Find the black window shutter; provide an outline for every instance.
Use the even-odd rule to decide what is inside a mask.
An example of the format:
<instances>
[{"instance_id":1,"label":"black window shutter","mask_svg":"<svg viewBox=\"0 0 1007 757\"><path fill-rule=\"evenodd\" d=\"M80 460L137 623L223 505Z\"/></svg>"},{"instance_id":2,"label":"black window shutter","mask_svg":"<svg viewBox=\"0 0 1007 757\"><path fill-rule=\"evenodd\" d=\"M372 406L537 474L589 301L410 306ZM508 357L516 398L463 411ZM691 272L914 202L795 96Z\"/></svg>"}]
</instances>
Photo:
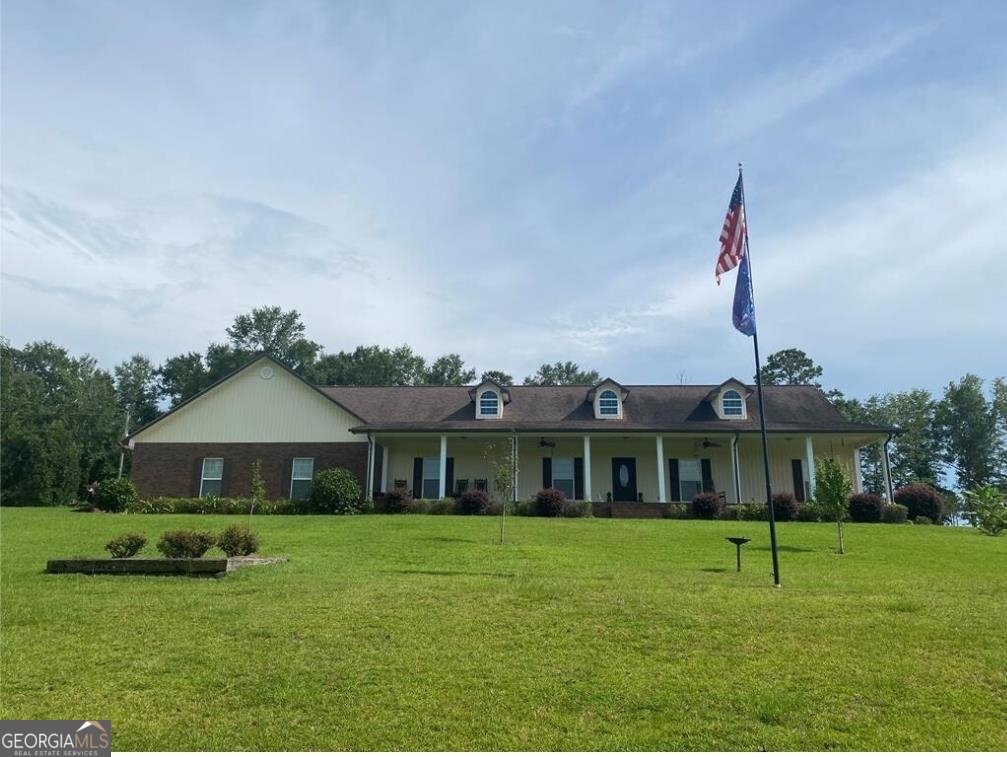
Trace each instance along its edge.
<instances>
[{"instance_id":1,"label":"black window shutter","mask_svg":"<svg viewBox=\"0 0 1007 757\"><path fill-rule=\"evenodd\" d=\"M291 493L292 477L293 472L292 468L293 458L284 458L283 467L281 470L280 481L281 492L280 490L280 498L289 498Z\"/></svg>"},{"instance_id":2,"label":"black window shutter","mask_svg":"<svg viewBox=\"0 0 1007 757\"><path fill-rule=\"evenodd\" d=\"M552 459L548 457L542 459L543 483L542 485L544 489L552 488Z\"/></svg>"},{"instance_id":3,"label":"black window shutter","mask_svg":"<svg viewBox=\"0 0 1007 757\"><path fill-rule=\"evenodd\" d=\"M679 463L678 459L669 459L670 471L670 481L671 501L676 502L681 501L681 492L679 472Z\"/></svg>"},{"instance_id":4,"label":"black window shutter","mask_svg":"<svg viewBox=\"0 0 1007 757\"><path fill-rule=\"evenodd\" d=\"M702 485L704 491L711 492L715 491L714 481L712 475L712 468L711 459L707 458L703 458L701 461L701 473L703 480Z\"/></svg>"},{"instance_id":5,"label":"black window shutter","mask_svg":"<svg viewBox=\"0 0 1007 757\"><path fill-rule=\"evenodd\" d=\"M422 498L423 458L419 457L414 458L413 473L413 490L412 494L415 499Z\"/></svg>"},{"instance_id":6,"label":"black window shutter","mask_svg":"<svg viewBox=\"0 0 1007 757\"><path fill-rule=\"evenodd\" d=\"M584 499L584 459L581 457L574 457L574 500L580 500Z\"/></svg>"},{"instance_id":7,"label":"black window shutter","mask_svg":"<svg viewBox=\"0 0 1007 757\"><path fill-rule=\"evenodd\" d=\"M204 458L196 458L194 468L194 480L195 492L194 496L198 498L200 496L202 487L202 473Z\"/></svg>"},{"instance_id":8,"label":"black window shutter","mask_svg":"<svg viewBox=\"0 0 1007 757\"><path fill-rule=\"evenodd\" d=\"M805 501L805 489L802 462L800 459L792 459L792 473L795 498L799 502Z\"/></svg>"},{"instance_id":9,"label":"black window shutter","mask_svg":"<svg viewBox=\"0 0 1007 757\"><path fill-rule=\"evenodd\" d=\"M455 493L454 480L454 458L449 456L446 460L445 481L444 491L446 496L451 496Z\"/></svg>"}]
</instances>

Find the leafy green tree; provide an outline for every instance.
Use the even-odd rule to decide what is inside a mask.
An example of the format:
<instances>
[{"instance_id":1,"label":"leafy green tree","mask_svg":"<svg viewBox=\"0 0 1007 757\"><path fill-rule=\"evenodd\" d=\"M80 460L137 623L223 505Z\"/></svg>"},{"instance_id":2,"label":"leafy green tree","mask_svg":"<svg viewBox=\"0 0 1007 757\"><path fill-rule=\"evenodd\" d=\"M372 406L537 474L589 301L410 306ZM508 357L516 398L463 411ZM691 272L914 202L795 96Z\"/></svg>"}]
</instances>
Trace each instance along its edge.
<instances>
[{"instance_id":1,"label":"leafy green tree","mask_svg":"<svg viewBox=\"0 0 1007 757\"><path fill-rule=\"evenodd\" d=\"M251 313L237 316L232 325L225 330L235 353L250 354L263 352L277 359L299 374L314 362L321 348L319 344L305 338L305 327L297 310L284 311L278 306L254 308Z\"/></svg>"},{"instance_id":2,"label":"leafy green tree","mask_svg":"<svg viewBox=\"0 0 1007 757\"><path fill-rule=\"evenodd\" d=\"M500 370L488 370L481 373L480 381L494 381L503 387L508 387L513 385L514 379L512 375Z\"/></svg>"},{"instance_id":3,"label":"leafy green tree","mask_svg":"<svg viewBox=\"0 0 1007 757\"><path fill-rule=\"evenodd\" d=\"M542 364L534 375L525 378L523 383L526 385L541 386L576 385L595 385L601 380L598 372L593 370L584 371L575 363L569 361L550 364Z\"/></svg>"},{"instance_id":4,"label":"leafy green tree","mask_svg":"<svg viewBox=\"0 0 1007 757\"><path fill-rule=\"evenodd\" d=\"M475 369L466 369L462 359L458 354L452 353L437 358L424 373L422 383L429 385L448 386L458 386L468 384L475 379L476 373Z\"/></svg>"},{"instance_id":5,"label":"leafy green tree","mask_svg":"<svg viewBox=\"0 0 1007 757\"><path fill-rule=\"evenodd\" d=\"M801 350L794 348L790 348L772 354L767 357L761 372L763 385L810 385L822 387L817 380L822 374L822 367L816 364Z\"/></svg>"},{"instance_id":6,"label":"leafy green tree","mask_svg":"<svg viewBox=\"0 0 1007 757\"><path fill-rule=\"evenodd\" d=\"M230 344L211 343L207 349L205 358L206 370L206 387L229 375L243 366L251 360L256 353L253 351L237 348Z\"/></svg>"},{"instance_id":7,"label":"leafy green tree","mask_svg":"<svg viewBox=\"0 0 1007 757\"><path fill-rule=\"evenodd\" d=\"M1007 494L996 486L987 485L973 490L969 490L965 492L967 515L971 523L983 533L992 536L996 536L1007 530Z\"/></svg>"},{"instance_id":8,"label":"leafy green tree","mask_svg":"<svg viewBox=\"0 0 1007 757\"><path fill-rule=\"evenodd\" d=\"M411 386L421 383L426 373L425 360L405 344L392 350L373 345L369 346L359 346L352 352L342 351L334 355L323 355L306 373L306 378L318 384L329 385Z\"/></svg>"},{"instance_id":9,"label":"leafy green tree","mask_svg":"<svg viewBox=\"0 0 1007 757\"><path fill-rule=\"evenodd\" d=\"M838 552L843 555L845 551L843 529L843 522L848 516L848 501L852 485L841 464L837 461L830 458L824 458L816 461L816 475L815 500L827 515L836 520L838 535Z\"/></svg>"},{"instance_id":10,"label":"leafy green tree","mask_svg":"<svg viewBox=\"0 0 1007 757\"><path fill-rule=\"evenodd\" d=\"M983 391L983 379L972 374L967 374L958 382L952 382L946 387L943 399L936 405L935 426L942 441L942 459L955 471L960 489L976 490L987 484L1003 480L1007 471L1004 464L1007 453L1007 436L1004 432L1007 419L1004 397L1003 379L994 381L992 397L988 400Z\"/></svg>"},{"instance_id":11,"label":"leafy green tree","mask_svg":"<svg viewBox=\"0 0 1007 757\"><path fill-rule=\"evenodd\" d=\"M169 358L157 369L158 390L161 396L168 397L173 408L195 395L212 383L202 357L199 353L191 352Z\"/></svg>"},{"instance_id":12,"label":"leafy green tree","mask_svg":"<svg viewBox=\"0 0 1007 757\"><path fill-rule=\"evenodd\" d=\"M131 358L117 365L114 369L115 392L119 406L123 413L128 414L130 431L155 419L159 415L158 402L160 395L157 372L147 355L134 354Z\"/></svg>"}]
</instances>

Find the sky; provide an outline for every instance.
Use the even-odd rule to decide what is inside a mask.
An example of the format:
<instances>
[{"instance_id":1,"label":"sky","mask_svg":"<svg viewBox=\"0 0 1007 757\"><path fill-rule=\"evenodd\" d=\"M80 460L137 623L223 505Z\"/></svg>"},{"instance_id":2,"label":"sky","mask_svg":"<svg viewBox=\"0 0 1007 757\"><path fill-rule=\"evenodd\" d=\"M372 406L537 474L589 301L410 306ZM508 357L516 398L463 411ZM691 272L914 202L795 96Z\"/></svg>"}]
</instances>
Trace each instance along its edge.
<instances>
[{"instance_id":1,"label":"sky","mask_svg":"<svg viewBox=\"0 0 1007 757\"><path fill-rule=\"evenodd\" d=\"M760 353L798 347L824 368L823 383L852 397L921 388L937 393L969 371L989 379L1007 374L1007 319L1003 318L1007 243L1007 3L902 1L620 2L581 0L414 2L4 0L0 17L0 185L0 333L15 346L46 339L109 368L139 352L155 362L223 340L235 316L266 305L299 310L309 337L332 353L365 344L408 345L429 359L454 352L479 371L498 368L522 379L543 363L570 360L625 384L717 384L731 376L752 381L753 344L730 324L735 271L715 285L718 235L743 161Z\"/></svg>"}]
</instances>

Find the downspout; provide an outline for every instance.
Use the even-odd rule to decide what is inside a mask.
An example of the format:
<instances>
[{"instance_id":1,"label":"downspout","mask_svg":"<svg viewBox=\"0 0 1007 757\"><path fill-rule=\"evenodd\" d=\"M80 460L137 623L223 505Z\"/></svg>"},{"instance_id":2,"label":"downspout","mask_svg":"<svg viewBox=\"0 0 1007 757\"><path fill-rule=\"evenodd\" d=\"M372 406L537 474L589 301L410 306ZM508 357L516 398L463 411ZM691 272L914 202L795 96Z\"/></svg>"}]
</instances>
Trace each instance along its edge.
<instances>
[{"instance_id":1,"label":"downspout","mask_svg":"<svg viewBox=\"0 0 1007 757\"><path fill-rule=\"evenodd\" d=\"M883 468L888 504L894 503L892 482L891 477L889 450L889 445L898 432L896 430L889 433L888 438L883 445Z\"/></svg>"}]
</instances>

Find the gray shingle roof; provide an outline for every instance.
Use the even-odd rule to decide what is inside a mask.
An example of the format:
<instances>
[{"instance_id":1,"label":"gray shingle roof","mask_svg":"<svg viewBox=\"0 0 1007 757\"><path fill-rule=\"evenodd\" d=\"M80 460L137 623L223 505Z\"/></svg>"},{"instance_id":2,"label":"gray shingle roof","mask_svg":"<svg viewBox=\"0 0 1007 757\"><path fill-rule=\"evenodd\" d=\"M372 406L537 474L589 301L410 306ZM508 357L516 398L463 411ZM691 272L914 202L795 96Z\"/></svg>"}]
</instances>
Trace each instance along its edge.
<instances>
[{"instance_id":1,"label":"gray shingle roof","mask_svg":"<svg viewBox=\"0 0 1007 757\"><path fill-rule=\"evenodd\" d=\"M623 418L598 420L588 399L589 386L515 386L510 388L511 402L505 406L502 419L477 419L468 387L370 387L356 386L318 387L322 392L364 421L358 430L381 431L488 431L513 430L555 432L657 431L709 433L759 430L758 397L753 393L747 400L748 418L743 420L720 420L707 398L717 385L698 386L625 386L629 394L623 405ZM808 386L764 386L767 427L769 431L855 433L887 433L891 428L848 422L818 388Z\"/></svg>"}]
</instances>

